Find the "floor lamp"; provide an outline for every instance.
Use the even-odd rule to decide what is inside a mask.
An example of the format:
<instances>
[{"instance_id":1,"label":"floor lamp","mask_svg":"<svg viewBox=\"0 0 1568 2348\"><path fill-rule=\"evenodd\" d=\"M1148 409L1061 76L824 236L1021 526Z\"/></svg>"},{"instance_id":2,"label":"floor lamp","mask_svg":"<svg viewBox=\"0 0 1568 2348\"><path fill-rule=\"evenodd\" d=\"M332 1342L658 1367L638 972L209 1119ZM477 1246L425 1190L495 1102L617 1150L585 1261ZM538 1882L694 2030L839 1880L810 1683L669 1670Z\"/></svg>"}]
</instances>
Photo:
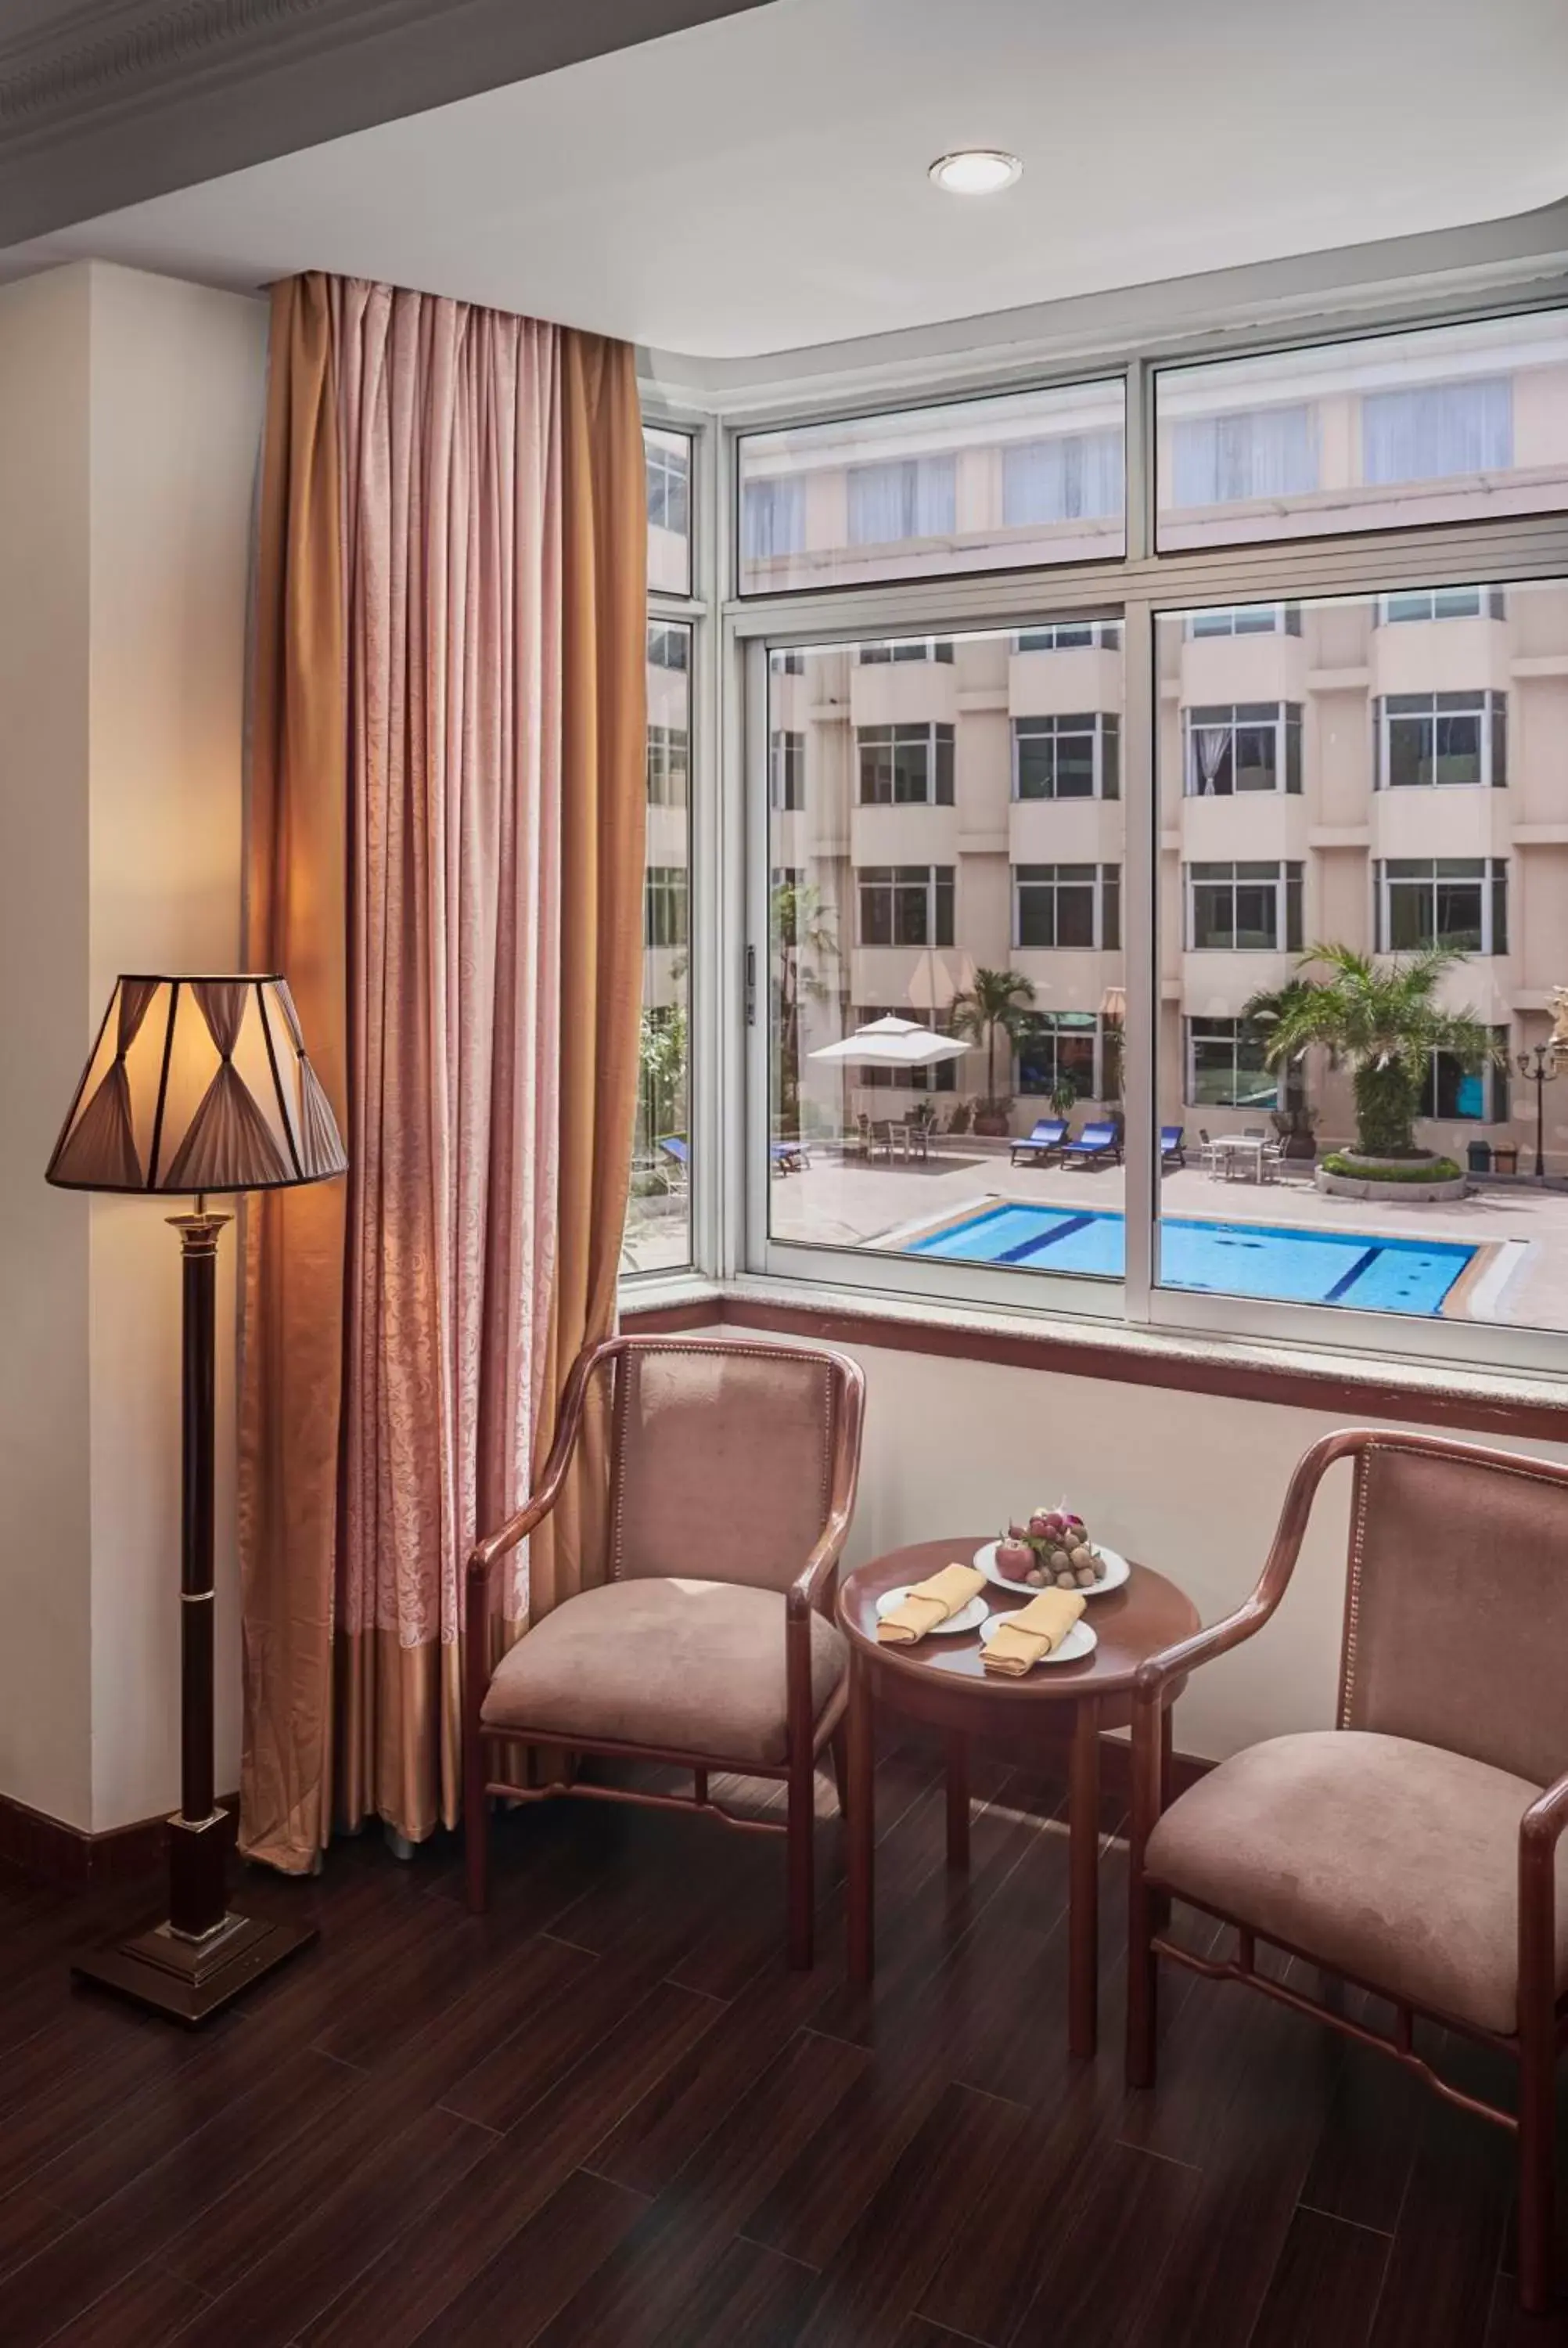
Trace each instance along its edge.
<instances>
[{"instance_id":1,"label":"floor lamp","mask_svg":"<svg viewBox=\"0 0 1568 2348\"><path fill-rule=\"evenodd\" d=\"M78 1957L72 1970L187 2024L199 2024L316 1936L314 1925L268 1921L231 1912L227 1900L228 1816L217 1805L214 1782L214 1334L216 1255L220 1231L231 1217L208 1210L210 1195L298 1186L343 1174L347 1162L332 1109L307 1058L296 1010L281 975L120 976L46 1172L53 1185L98 1192L188 1196L194 1206L168 1219L180 1235L182 1262L181 1801L169 1826L169 1910L164 1921Z\"/></svg>"}]
</instances>

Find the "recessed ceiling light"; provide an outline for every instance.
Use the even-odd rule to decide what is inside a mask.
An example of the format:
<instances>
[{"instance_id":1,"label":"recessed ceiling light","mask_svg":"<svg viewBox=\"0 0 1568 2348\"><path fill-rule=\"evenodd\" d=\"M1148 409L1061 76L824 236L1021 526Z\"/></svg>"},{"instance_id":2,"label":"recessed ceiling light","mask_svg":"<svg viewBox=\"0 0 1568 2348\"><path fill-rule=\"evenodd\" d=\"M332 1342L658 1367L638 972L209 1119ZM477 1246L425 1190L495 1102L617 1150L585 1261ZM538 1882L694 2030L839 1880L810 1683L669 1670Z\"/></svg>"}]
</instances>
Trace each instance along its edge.
<instances>
[{"instance_id":1,"label":"recessed ceiling light","mask_svg":"<svg viewBox=\"0 0 1568 2348\"><path fill-rule=\"evenodd\" d=\"M943 191L958 195L982 195L997 193L1016 183L1021 175L1022 164L1017 157L999 149L962 149L945 154L929 166L928 177Z\"/></svg>"}]
</instances>

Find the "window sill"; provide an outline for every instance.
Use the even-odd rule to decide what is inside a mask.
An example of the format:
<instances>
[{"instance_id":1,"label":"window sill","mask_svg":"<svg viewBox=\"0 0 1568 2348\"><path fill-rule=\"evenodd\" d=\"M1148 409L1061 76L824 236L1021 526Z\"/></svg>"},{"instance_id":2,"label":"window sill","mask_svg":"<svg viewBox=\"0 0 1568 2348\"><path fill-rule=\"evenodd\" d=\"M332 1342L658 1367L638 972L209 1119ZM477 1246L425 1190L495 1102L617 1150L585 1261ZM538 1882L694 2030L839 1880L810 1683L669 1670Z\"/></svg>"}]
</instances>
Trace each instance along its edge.
<instances>
[{"instance_id":1,"label":"window sill","mask_svg":"<svg viewBox=\"0 0 1568 2348\"><path fill-rule=\"evenodd\" d=\"M1318 1349L1000 1312L753 1278L718 1282L686 1275L622 1292L621 1327L633 1334L734 1325L825 1342L871 1346L1290 1407L1445 1427L1482 1437L1568 1443L1568 1380L1389 1359L1369 1372L1364 1356Z\"/></svg>"}]
</instances>

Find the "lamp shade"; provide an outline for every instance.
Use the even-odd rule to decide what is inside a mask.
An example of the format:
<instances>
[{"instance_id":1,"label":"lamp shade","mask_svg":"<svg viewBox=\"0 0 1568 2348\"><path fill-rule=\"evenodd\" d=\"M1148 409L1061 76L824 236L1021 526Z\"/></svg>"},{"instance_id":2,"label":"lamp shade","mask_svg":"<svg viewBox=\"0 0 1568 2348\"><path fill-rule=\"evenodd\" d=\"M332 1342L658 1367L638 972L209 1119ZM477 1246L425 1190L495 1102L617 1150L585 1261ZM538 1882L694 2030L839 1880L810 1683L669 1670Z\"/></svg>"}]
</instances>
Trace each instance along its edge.
<instances>
[{"instance_id":1,"label":"lamp shade","mask_svg":"<svg viewBox=\"0 0 1568 2348\"><path fill-rule=\"evenodd\" d=\"M306 1056L299 1021L286 982L277 973L209 976L123 975L118 979L46 1173L59 1187L114 1192L217 1193L293 1186L343 1174L347 1162L332 1108Z\"/></svg>"}]
</instances>

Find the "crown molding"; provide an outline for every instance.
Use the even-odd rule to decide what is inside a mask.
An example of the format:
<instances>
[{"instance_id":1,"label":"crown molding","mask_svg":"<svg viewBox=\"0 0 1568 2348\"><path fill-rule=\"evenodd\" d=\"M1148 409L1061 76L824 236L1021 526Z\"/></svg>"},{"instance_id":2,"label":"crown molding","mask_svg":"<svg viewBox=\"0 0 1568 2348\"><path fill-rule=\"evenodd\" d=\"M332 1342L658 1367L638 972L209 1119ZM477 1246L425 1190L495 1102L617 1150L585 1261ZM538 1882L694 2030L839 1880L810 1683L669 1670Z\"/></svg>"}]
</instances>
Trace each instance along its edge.
<instances>
[{"instance_id":1,"label":"crown molding","mask_svg":"<svg viewBox=\"0 0 1568 2348\"><path fill-rule=\"evenodd\" d=\"M323 141L761 5L764 0L75 0L22 32L0 33L0 247L15 244L141 201Z\"/></svg>"}]
</instances>

